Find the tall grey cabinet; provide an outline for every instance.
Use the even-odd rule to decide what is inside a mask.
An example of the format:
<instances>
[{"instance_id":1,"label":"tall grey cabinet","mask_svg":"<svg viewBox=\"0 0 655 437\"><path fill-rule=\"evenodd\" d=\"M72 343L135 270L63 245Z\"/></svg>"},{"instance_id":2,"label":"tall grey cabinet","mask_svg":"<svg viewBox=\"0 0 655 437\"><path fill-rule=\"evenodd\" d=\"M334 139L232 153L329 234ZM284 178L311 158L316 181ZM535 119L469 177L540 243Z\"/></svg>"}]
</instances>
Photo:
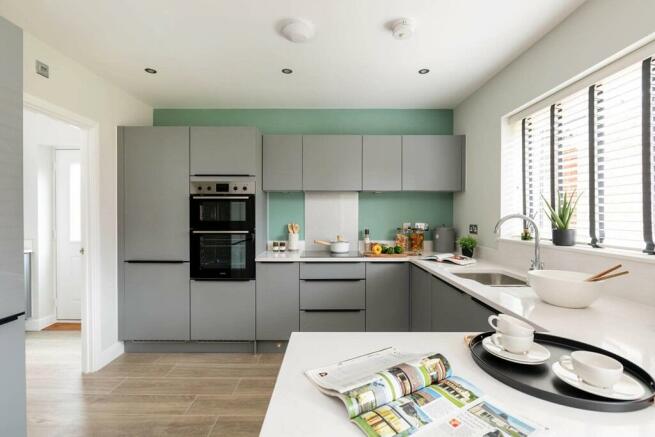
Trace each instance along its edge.
<instances>
[{"instance_id":1,"label":"tall grey cabinet","mask_svg":"<svg viewBox=\"0 0 655 437\"><path fill-rule=\"evenodd\" d=\"M118 174L119 188L119 334L122 340L186 340L190 338L189 325L189 127L120 127L118 132L119 170Z\"/></svg>"},{"instance_id":2,"label":"tall grey cabinet","mask_svg":"<svg viewBox=\"0 0 655 437\"><path fill-rule=\"evenodd\" d=\"M366 331L399 332L405 332L409 330L409 319L410 315L409 300L409 262L366 262Z\"/></svg>"},{"instance_id":3,"label":"tall grey cabinet","mask_svg":"<svg viewBox=\"0 0 655 437\"><path fill-rule=\"evenodd\" d=\"M303 171L302 178L304 191L362 191L362 137L358 135L308 135L303 137Z\"/></svg>"},{"instance_id":4,"label":"tall grey cabinet","mask_svg":"<svg viewBox=\"0 0 655 437\"><path fill-rule=\"evenodd\" d=\"M0 219L0 349L2 356L0 363L0 436L24 436L26 432L25 346L24 335L24 318L25 304L23 274L23 215L22 158L23 70L23 37L21 29L0 16L0 187L2 187L2 199Z\"/></svg>"},{"instance_id":5,"label":"tall grey cabinet","mask_svg":"<svg viewBox=\"0 0 655 437\"><path fill-rule=\"evenodd\" d=\"M464 175L463 171L465 147L465 135L413 135L402 137L402 191L463 191Z\"/></svg>"}]
</instances>

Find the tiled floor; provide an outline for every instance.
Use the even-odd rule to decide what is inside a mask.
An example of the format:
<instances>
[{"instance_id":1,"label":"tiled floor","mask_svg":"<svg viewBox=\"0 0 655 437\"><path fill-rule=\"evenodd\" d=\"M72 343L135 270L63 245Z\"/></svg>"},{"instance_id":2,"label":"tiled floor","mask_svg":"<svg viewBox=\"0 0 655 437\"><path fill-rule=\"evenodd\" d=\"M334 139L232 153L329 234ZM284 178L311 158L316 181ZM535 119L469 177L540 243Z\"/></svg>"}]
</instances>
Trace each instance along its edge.
<instances>
[{"instance_id":1,"label":"tiled floor","mask_svg":"<svg viewBox=\"0 0 655 437\"><path fill-rule=\"evenodd\" d=\"M27 334L28 436L35 436L222 436L241 437L258 435L282 359L282 354L125 354L97 373L82 376L80 370L80 332L50 331Z\"/></svg>"}]
</instances>

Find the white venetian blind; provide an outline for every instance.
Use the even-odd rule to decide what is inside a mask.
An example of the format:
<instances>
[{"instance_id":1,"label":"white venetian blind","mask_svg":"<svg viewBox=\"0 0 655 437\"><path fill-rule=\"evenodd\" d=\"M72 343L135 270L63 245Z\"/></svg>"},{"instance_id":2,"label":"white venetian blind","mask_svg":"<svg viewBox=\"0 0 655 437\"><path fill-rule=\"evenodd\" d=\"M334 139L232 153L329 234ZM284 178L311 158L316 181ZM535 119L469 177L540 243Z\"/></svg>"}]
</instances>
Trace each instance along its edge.
<instances>
[{"instance_id":1,"label":"white venetian blind","mask_svg":"<svg viewBox=\"0 0 655 437\"><path fill-rule=\"evenodd\" d=\"M526 214L534 219L538 226L541 234L545 238L549 238L551 226L543 207L542 194L545 199L550 200L550 108L545 108L525 118L524 136L525 170L525 192Z\"/></svg>"},{"instance_id":2,"label":"white venetian blind","mask_svg":"<svg viewBox=\"0 0 655 437\"><path fill-rule=\"evenodd\" d=\"M556 182L555 186L558 193L563 193L567 195L580 196L575 213L569 226L576 229L576 241L582 243L589 242L589 143L588 90L584 89L562 100L555 108L555 172Z\"/></svg>"},{"instance_id":3,"label":"white venetian blind","mask_svg":"<svg viewBox=\"0 0 655 437\"><path fill-rule=\"evenodd\" d=\"M642 136L641 63L637 63L612 75L596 84L595 91L595 130L597 197L597 236L602 244L608 246L639 249L643 249L642 146Z\"/></svg>"},{"instance_id":4,"label":"white venetian blind","mask_svg":"<svg viewBox=\"0 0 655 437\"><path fill-rule=\"evenodd\" d=\"M503 145L501 157L501 217L510 214L521 213L523 209L522 195L523 191L522 162L522 127L520 122L509 125L503 135L506 140ZM520 220L510 220L503 225L501 229L502 236L507 237L518 237L521 233L523 227Z\"/></svg>"}]
</instances>

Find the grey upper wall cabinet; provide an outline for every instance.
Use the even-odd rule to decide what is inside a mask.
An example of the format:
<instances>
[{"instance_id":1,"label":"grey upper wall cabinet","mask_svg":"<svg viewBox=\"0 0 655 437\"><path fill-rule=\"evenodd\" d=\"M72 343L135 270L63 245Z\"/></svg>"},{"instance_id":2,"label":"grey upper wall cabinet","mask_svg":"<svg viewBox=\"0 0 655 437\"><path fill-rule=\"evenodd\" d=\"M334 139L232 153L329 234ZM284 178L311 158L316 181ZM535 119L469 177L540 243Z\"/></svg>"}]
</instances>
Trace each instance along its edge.
<instances>
[{"instance_id":1,"label":"grey upper wall cabinet","mask_svg":"<svg viewBox=\"0 0 655 437\"><path fill-rule=\"evenodd\" d=\"M124 322L122 340L189 340L190 336L189 323L190 312L189 283L189 263L126 263L124 267L125 283L125 295L123 300Z\"/></svg>"},{"instance_id":2,"label":"grey upper wall cabinet","mask_svg":"<svg viewBox=\"0 0 655 437\"><path fill-rule=\"evenodd\" d=\"M275 263L257 263L256 268L256 282L257 340L288 340L292 331L299 331L299 263L273 262Z\"/></svg>"},{"instance_id":3,"label":"grey upper wall cabinet","mask_svg":"<svg viewBox=\"0 0 655 437\"><path fill-rule=\"evenodd\" d=\"M123 189L119 189L123 200L123 224L124 260L189 260L189 152L189 127L121 127L119 131L119 154L122 150Z\"/></svg>"},{"instance_id":4,"label":"grey upper wall cabinet","mask_svg":"<svg viewBox=\"0 0 655 437\"><path fill-rule=\"evenodd\" d=\"M257 147L261 140L261 136L257 128L253 127L190 127L190 175L247 175L254 176L259 174L258 170Z\"/></svg>"},{"instance_id":5,"label":"grey upper wall cabinet","mask_svg":"<svg viewBox=\"0 0 655 437\"><path fill-rule=\"evenodd\" d=\"M413 135L402 137L402 191L461 191L463 187L463 171L465 140L465 135Z\"/></svg>"},{"instance_id":6,"label":"grey upper wall cabinet","mask_svg":"<svg viewBox=\"0 0 655 437\"><path fill-rule=\"evenodd\" d=\"M367 135L363 137L363 160L362 191L400 191L402 188L402 141L401 136L385 135Z\"/></svg>"},{"instance_id":7,"label":"grey upper wall cabinet","mask_svg":"<svg viewBox=\"0 0 655 437\"><path fill-rule=\"evenodd\" d=\"M302 191L302 159L303 154L302 147L302 135L263 135L263 187L264 191Z\"/></svg>"},{"instance_id":8,"label":"grey upper wall cabinet","mask_svg":"<svg viewBox=\"0 0 655 437\"><path fill-rule=\"evenodd\" d=\"M409 330L409 318L410 314L409 301L410 297L409 284L409 264L405 262L367 262L366 267L366 331L391 332L404 332Z\"/></svg>"},{"instance_id":9,"label":"grey upper wall cabinet","mask_svg":"<svg viewBox=\"0 0 655 437\"><path fill-rule=\"evenodd\" d=\"M303 137L303 190L308 191L360 191L362 187L362 137L358 135L309 135Z\"/></svg>"}]
</instances>

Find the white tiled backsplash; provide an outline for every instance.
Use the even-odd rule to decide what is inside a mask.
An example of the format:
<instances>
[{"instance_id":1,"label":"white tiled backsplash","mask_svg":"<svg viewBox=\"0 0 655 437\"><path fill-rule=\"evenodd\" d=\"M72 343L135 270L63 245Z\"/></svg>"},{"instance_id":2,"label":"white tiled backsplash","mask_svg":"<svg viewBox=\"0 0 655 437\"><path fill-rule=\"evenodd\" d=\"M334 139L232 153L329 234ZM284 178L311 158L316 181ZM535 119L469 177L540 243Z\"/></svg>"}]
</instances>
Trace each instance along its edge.
<instances>
[{"instance_id":1,"label":"white tiled backsplash","mask_svg":"<svg viewBox=\"0 0 655 437\"><path fill-rule=\"evenodd\" d=\"M305 250L329 250L327 246L316 245L313 240L335 240L337 235L342 235L345 240L351 241L351 250L357 250L358 232L358 193L354 192L305 192Z\"/></svg>"}]
</instances>

